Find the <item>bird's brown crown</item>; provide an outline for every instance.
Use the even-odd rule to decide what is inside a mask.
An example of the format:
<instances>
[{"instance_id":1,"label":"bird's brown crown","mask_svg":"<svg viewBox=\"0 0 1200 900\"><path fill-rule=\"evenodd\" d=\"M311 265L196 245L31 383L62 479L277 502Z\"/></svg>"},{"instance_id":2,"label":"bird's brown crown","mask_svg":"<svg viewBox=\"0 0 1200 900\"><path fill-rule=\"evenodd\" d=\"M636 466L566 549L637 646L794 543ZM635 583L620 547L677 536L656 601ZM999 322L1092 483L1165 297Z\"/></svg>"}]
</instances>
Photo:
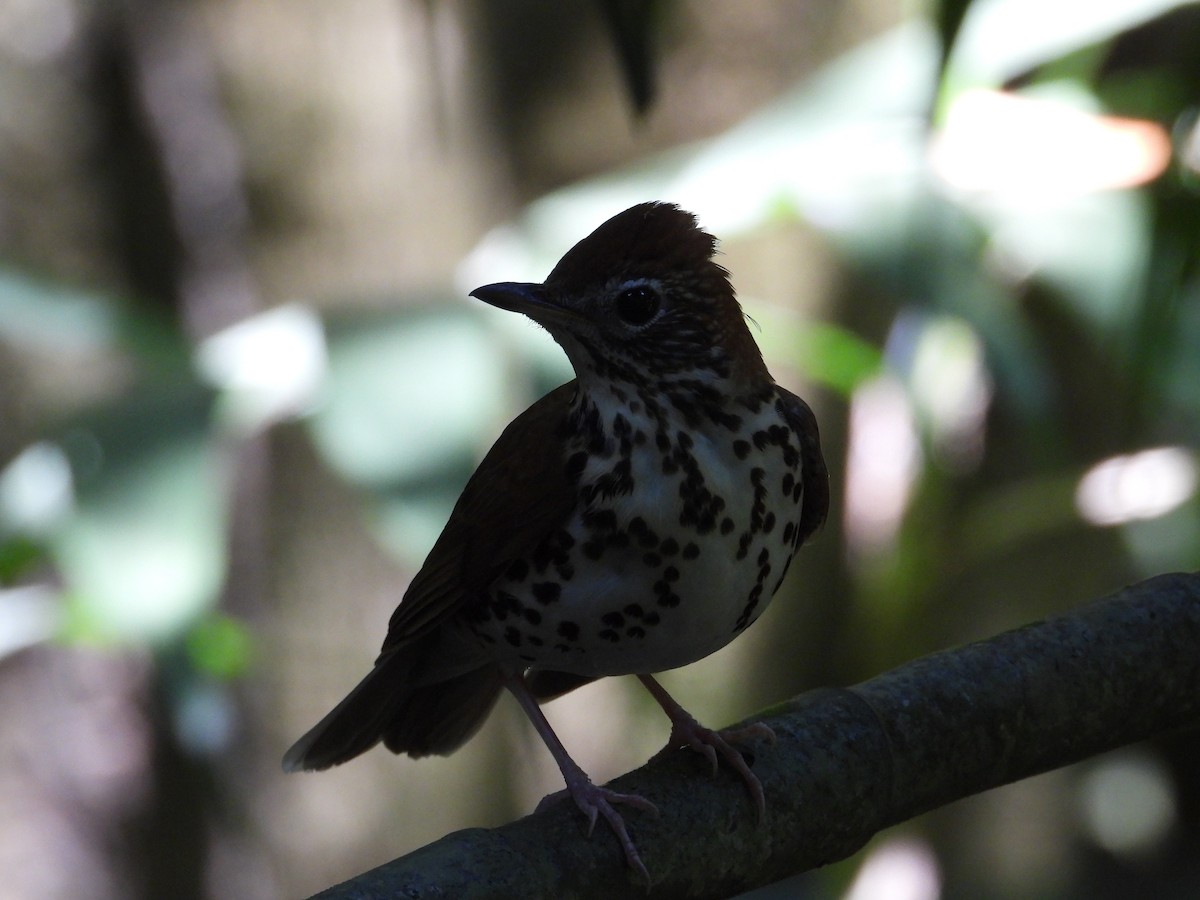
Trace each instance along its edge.
<instances>
[{"instance_id":1,"label":"bird's brown crown","mask_svg":"<svg viewBox=\"0 0 1200 900\"><path fill-rule=\"evenodd\" d=\"M549 303L577 315L542 322L567 351L582 379L590 368L604 378L619 377L623 365L666 377L698 372L749 390L771 380L731 287L728 272L713 260L717 240L698 226L695 216L672 204L650 201L631 207L606 221L566 253L547 278L544 288Z\"/></svg>"}]
</instances>

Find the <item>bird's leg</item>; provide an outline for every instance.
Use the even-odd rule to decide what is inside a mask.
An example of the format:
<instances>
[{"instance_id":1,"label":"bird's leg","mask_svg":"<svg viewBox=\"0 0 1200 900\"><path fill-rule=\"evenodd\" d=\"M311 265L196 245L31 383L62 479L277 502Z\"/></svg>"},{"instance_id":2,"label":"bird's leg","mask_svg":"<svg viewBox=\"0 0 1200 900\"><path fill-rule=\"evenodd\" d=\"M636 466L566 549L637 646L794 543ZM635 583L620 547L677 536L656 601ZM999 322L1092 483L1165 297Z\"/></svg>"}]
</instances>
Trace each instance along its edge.
<instances>
[{"instance_id":1,"label":"bird's leg","mask_svg":"<svg viewBox=\"0 0 1200 900\"><path fill-rule=\"evenodd\" d=\"M649 873L629 835L622 817L612 804L624 804L658 815L658 809L654 804L640 796L615 792L595 785L584 771L570 756L552 728L520 674L505 675L505 686L515 697L552 754L563 776L567 790L588 821L588 836L592 834L598 816L603 816L620 843L629 867L637 871L649 886L650 882ZM554 799L558 796L552 795L543 800L539 807Z\"/></svg>"},{"instance_id":2,"label":"bird's leg","mask_svg":"<svg viewBox=\"0 0 1200 900\"><path fill-rule=\"evenodd\" d=\"M715 774L719 766L718 755L726 761L743 779L755 804L761 822L765 817L766 805L764 791L760 780L749 767L740 751L732 744L757 739L775 740L775 733L764 723L755 723L744 728L719 732L702 726L650 675L637 676L669 718L672 726L667 744L656 756L660 756L678 747L685 746L703 755L710 763Z\"/></svg>"}]
</instances>

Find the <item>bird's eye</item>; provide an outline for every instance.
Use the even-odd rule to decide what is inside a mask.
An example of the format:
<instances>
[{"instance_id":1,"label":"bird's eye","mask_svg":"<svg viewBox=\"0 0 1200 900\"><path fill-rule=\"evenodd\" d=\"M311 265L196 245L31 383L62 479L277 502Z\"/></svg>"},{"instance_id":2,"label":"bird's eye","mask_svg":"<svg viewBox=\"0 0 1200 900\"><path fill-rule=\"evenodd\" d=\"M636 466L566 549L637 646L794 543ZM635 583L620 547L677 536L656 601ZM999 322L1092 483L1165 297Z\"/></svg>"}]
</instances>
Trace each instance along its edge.
<instances>
[{"instance_id":1,"label":"bird's eye","mask_svg":"<svg viewBox=\"0 0 1200 900\"><path fill-rule=\"evenodd\" d=\"M619 316L625 323L636 326L644 325L652 319L659 310L661 303L661 298L655 289L646 284L628 288L620 293L616 300L616 310Z\"/></svg>"}]
</instances>

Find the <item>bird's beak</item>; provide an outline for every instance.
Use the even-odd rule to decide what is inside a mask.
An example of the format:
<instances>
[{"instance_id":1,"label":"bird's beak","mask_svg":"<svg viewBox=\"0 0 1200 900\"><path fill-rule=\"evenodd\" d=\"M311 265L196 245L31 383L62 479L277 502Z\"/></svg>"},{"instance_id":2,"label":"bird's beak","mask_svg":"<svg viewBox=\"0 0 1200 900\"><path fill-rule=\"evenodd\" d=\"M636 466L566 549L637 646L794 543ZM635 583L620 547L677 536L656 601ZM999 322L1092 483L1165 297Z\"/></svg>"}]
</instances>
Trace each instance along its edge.
<instances>
[{"instance_id":1,"label":"bird's beak","mask_svg":"<svg viewBox=\"0 0 1200 900\"><path fill-rule=\"evenodd\" d=\"M502 282L483 286L471 291L470 295L491 305L506 310L521 313L543 325L553 322L577 318L578 314L574 311L555 302L544 285L535 283L524 283Z\"/></svg>"}]
</instances>

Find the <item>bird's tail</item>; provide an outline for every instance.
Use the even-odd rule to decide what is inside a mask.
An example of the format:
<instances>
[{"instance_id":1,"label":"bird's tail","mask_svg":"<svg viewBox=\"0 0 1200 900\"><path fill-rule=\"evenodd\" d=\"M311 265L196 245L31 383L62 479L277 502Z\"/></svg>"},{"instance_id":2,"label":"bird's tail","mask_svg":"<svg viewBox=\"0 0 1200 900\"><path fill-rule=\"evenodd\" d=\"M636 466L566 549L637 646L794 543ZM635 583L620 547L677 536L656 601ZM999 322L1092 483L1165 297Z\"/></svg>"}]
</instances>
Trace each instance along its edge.
<instances>
[{"instance_id":1,"label":"bird's tail","mask_svg":"<svg viewBox=\"0 0 1200 900\"><path fill-rule=\"evenodd\" d=\"M466 742L484 722L502 687L502 676L494 664L481 665L432 684L413 684L416 665L413 656L398 650L382 654L372 671L330 712L292 746L284 756L283 767L286 772L324 769L349 761L382 741L393 753L405 753L414 757L448 754Z\"/></svg>"}]
</instances>

